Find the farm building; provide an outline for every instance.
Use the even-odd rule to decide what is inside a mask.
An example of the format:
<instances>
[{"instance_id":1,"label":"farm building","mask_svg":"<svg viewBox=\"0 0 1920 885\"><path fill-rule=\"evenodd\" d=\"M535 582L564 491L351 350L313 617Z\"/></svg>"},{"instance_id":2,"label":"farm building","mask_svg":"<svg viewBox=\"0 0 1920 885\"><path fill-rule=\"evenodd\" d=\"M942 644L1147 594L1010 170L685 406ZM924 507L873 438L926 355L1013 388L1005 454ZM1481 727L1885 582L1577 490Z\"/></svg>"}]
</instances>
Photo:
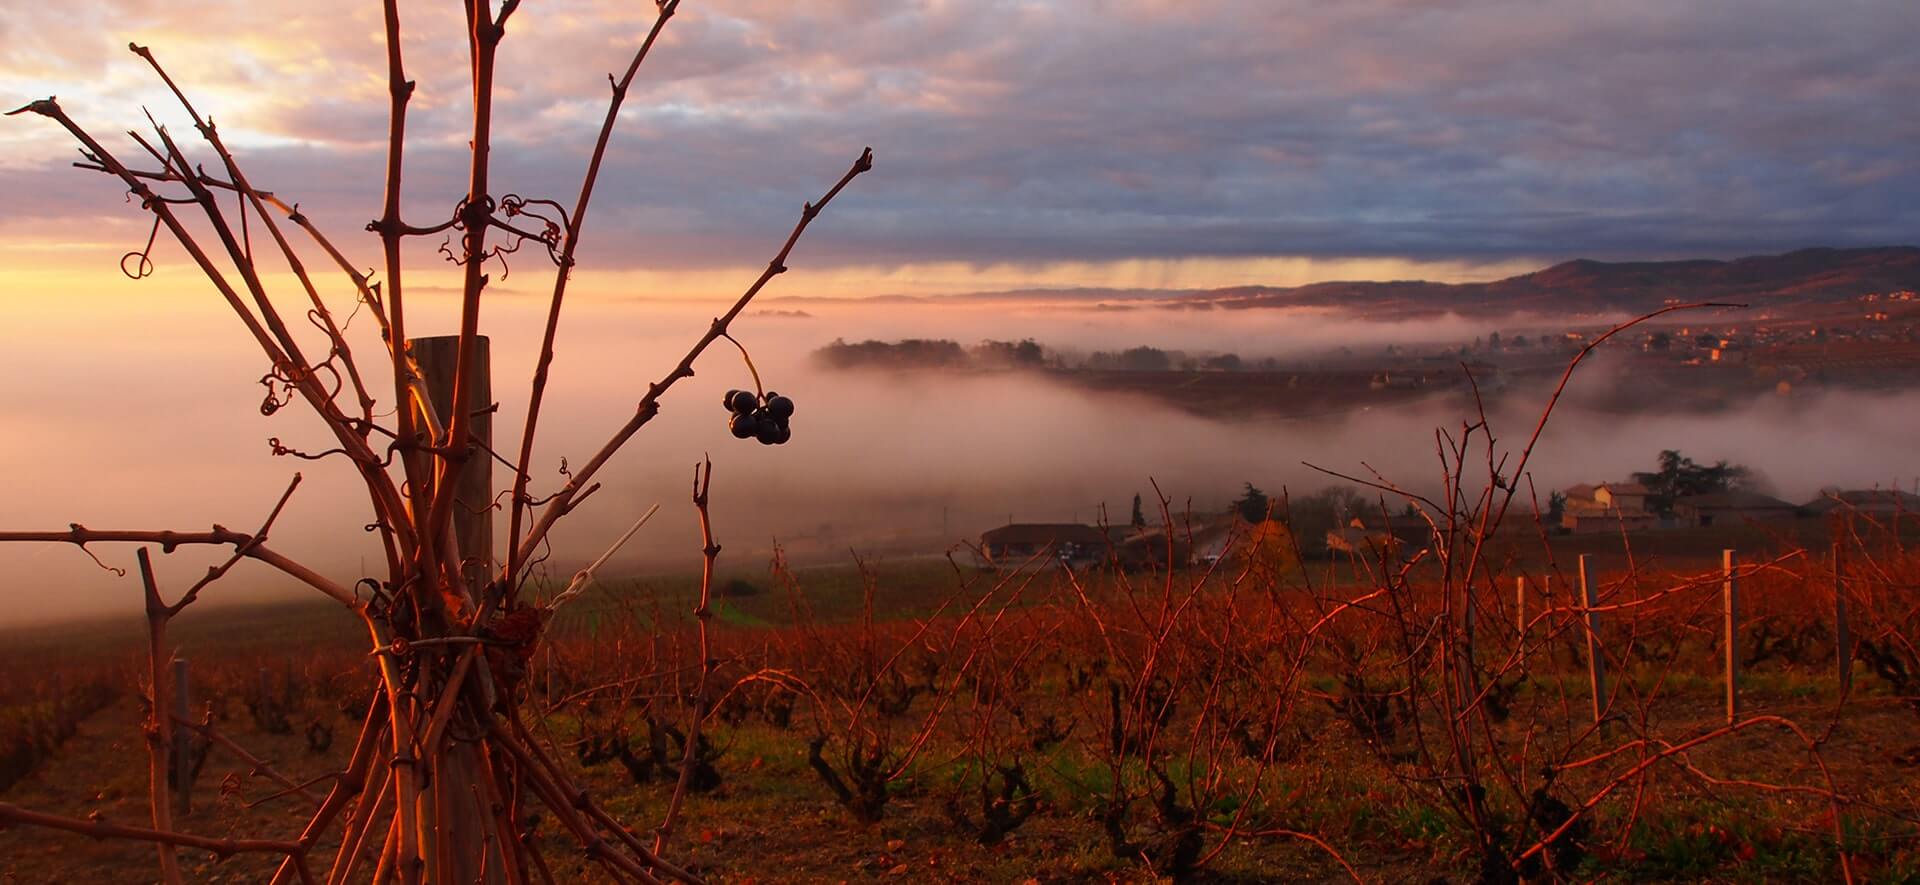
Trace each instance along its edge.
<instances>
[{"instance_id":1,"label":"farm building","mask_svg":"<svg viewBox=\"0 0 1920 885\"><path fill-rule=\"evenodd\" d=\"M1802 506L1803 510L1814 515L1825 515L1835 512L1849 512L1876 517L1888 517L1897 515L1920 517L1920 496L1892 489L1831 491Z\"/></svg>"},{"instance_id":2,"label":"farm building","mask_svg":"<svg viewBox=\"0 0 1920 885\"><path fill-rule=\"evenodd\" d=\"M1357 554L1375 554L1397 549L1410 553L1431 546L1434 541L1434 526L1424 518L1417 515L1401 515L1389 517L1353 517L1345 525L1328 532L1325 539L1329 551Z\"/></svg>"},{"instance_id":3,"label":"farm building","mask_svg":"<svg viewBox=\"0 0 1920 885\"><path fill-rule=\"evenodd\" d=\"M1050 549L1058 560L1069 562L1087 561L1105 557L1109 548L1109 535L1098 527L1080 524L1010 524L984 532L980 539L980 550L990 560L1004 564L1015 564Z\"/></svg>"},{"instance_id":4,"label":"farm building","mask_svg":"<svg viewBox=\"0 0 1920 885\"><path fill-rule=\"evenodd\" d=\"M1648 530L1661 527L1660 518L1655 514L1647 511L1603 510L1577 511L1569 507L1562 515L1561 523L1562 527L1576 534Z\"/></svg>"},{"instance_id":5,"label":"farm building","mask_svg":"<svg viewBox=\"0 0 1920 885\"><path fill-rule=\"evenodd\" d=\"M1634 482L1618 482L1616 483L1602 483L1594 487L1593 501L1604 508L1625 512L1647 511L1647 501L1651 491L1642 484Z\"/></svg>"},{"instance_id":6,"label":"farm building","mask_svg":"<svg viewBox=\"0 0 1920 885\"><path fill-rule=\"evenodd\" d=\"M1658 527L1659 518L1646 507L1650 492L1645 486L1634 482L1606 482L1572 486L1563 491L1566 500L1561 520L1562 527L1576 533L1634 531Z\"/></svg>"},{"instance_id":7,"label":"farm building","mask_svg":"<svg viewBox=\"0 0 1920 885\"><path fill-rule=\"evenodd\" d=\"M1747 522L1791 519L1799 515L1799 508L1787 502L1766 495L1748 491L1732 491L1683 497L1676 500L1673 507L1675 515L1683 526L1694 527L1735 524Z\"/></svg>"},{"instance_id":8,"label":"farm building","mask_svg":"<svg viewBox=\"0 0 1920 885\"><path fill-rule=\"evenodd\" d=\"M1113 553L1122 567L1164 566L1171 551L1174 560L1184 565L1215 562L1230 550L1236 553L1244 546L1252 529L1234 513L1219 515L1195 515L1174 522L1170 543L1165 525L1112 527L1109 531L1113 541Z\"/></svg>"}]
</instances>

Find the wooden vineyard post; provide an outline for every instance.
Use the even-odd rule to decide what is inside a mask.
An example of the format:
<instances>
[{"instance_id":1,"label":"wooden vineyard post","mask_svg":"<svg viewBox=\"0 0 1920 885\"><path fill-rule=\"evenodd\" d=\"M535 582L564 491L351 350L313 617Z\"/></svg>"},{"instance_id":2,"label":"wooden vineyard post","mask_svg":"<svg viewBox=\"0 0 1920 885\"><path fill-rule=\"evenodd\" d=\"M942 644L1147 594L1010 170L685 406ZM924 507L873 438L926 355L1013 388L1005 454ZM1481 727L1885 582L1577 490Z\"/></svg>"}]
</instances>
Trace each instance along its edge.
<instances>
[{"instance_id":1,"label":"wooden vineyard post","mask_svg":"<svg viewBox=\"0 0 1920 885\"><path fill-rule=\"evenodd\" d=\"M1736 720L1738 713L1738 671L1739 667L1738 616L1737 557L1736 550L1726 549L1723 553L1723 604L1725 648L1724 667L1726 721L1731 724Z\"/></svg>"},{"instance_id":2,"label":"wooden vineyard post","mask_svg":"<svg viewBox=\"0 0 1920 885\"><path fill-rule=\"evenodd\" d=\"M1597 594L1592 577L1589 555L1581 554L1578 563L1582 603L1586 610L1585 617L1587 640L1588 662L1594 722L1598 724L1602 722L1607 704L1605 663L1600 634L1600 619L1598 614L1592 610L1596 603Z\"/></svg>"},{"instance_id":3,"label":"wooden vineyard post","mask_svg":"<svg viewBox=\"0 0 1920 885\"><path fill-rule=\"evenodd\" d=\"M469 442L472 447L454 480L452 531L464 586L473 604L480 605L494 568L492 467L494 456L491 423L494 402L491 391L489 338L480 335L472 340L474 349L466 381L469 388L468 440L447 440L445 444L456 451ZM465 840L451 846L450 855L440 860L457 882L505 883L505 852L492 837L483 836L490 815L478 794L447 799L424 794L422 820L440 819L440 826ZM452 412L461 336L411 337L406 343L421 371L429 400L443 427L455 425ZM435 756L432 775L453 784L475 784L487 762L470 743L460 743Z\"/></svg>"},{"instance_id":4,"label":"wooden vineyard post","mask_svg":"<svg viewBox=\"0 0 1920 885\"><path fill-rule=\"evenodd\" d=\"M477 601L493 569L492 411L489 338L482 336L475 339L476 352L470 368L472 388L471 438L475 447L462 468L456 486L453 526L468 590ZM408 346L419 365L432 405L444 422L450 422L459 336L409 338Z\"/></svg>"},{"instance_id":5,"label":"wooden vineyard post","mask_svg":"<svg viewBox=\"0 0 1920 885\"><path fill-rule=\"evenodd\" d=\"M544 696L548 709L552 707L557 694L557 683L551 634L544 644Z\"/></svg>"},{"instance_id":6,"label":"wooden vineyard post","mask_svg":"<svg viewBox=\"0 0 1920 885\"><path fill-rule=\"evenodd\" d=\"M1524 575L1516 577L1516 596L1515 600L1516 622L1516 630L1523 643L1527 630L1526 598L1527 590L1527 579Z\"/></svg>"},{"instance_id":7,"label":"wooden vineyard post","mask_svg":"<svg viewBox=\"0 0 1920 885\"><path fill-rule=\"evenodd\" d=\"M1853 655L1842 559L1844 545L1839 541L1835 541L1832 546L1834 608L1837 676L1840 690L1843 695L1850 692Z\"/></svg>"},{"instance_id":8,"label":"wooden vineyard post","mask_svg":"<svg viewBox=\"0 0 1920 885\"><path fill-rule=\"evenodd\" d=\"M190 792L192 777L192 746L195 740L189 729L173 729L172 755L175 813L183 817L191 812ZM173 662L173 715L182 721L190 721L190 677L188 660L176 658Z\"/></svg>"}]
</instances>

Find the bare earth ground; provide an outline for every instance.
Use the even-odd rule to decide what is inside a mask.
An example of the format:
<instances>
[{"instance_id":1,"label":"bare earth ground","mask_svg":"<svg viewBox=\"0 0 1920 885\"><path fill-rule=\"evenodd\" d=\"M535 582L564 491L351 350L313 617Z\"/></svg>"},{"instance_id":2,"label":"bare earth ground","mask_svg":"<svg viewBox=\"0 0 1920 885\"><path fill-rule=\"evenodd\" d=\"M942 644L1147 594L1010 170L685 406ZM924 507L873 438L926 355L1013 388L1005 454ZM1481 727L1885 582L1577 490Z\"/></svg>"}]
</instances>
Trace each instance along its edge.
<instances>
[{"instance_id":1,"label":"bare earth ground","mask_svg":"<svg viewBox=\"0 0 1920 885\"><path fill-rule=\"evenodd\" d=\"M691 797L671 854L719 882L1084 882L1151 881L1151 876L1112 855L1073 780L1097 776L1079 737L1029 764L1048 805L1003 845L984 849L953 825L941 809L950 781L936 752L875 827L861 827L832 803L803 761L807 727L799 716L790 732L759 725L713 727L727 753L718 764L726 783L713 793ZM1816 796L1718 787L1665 765L1632 843L1597 845L1580 878L1598 880L1835 881L1828 804ZM1350 728L1315 709L1304 724L1312 738L1301 756L1276 774L1268 787L1299 812L1291 826L1325 836L1370 882L1472 881L1462 833L1428 797L1394 780ZM130 698L94 714L50 762L0 798L30 809L142 826L147 821L145 751ZM1897 815L1920 816L1920 772L1894 760L1920 739L1915 713L1868 689L1855 698L1822 750L1840 790ZM0 832L0 883L117 883L155 881L155 851L150 846L19 828ZM249 813L239 803L275 792L216 748L196 786L195 810L182 827L200 834L290 838L304 822L304 804L293 798L270 799ZM1780 729L1760 728L1708 746L1684 758L1714 777L1803 784L1822 782L1795 738ZM1233 847L1199 878L1219 882L1340 881L1345 874L1321 852L1297 841L1250 841ZM1913 828L1849 808L1856 874L1868 881L1920 881L1912 852ZM312 755L300 735L261 735L239 714L221 727L296 781L323 775L343 762L354 724L332 710L337 737L327 755ZM1832 713L1831 684L1818 676L1778 673L1755 679L1749 699L1754 711L1786 714L1820 737ZM620 818L648 827L659 819L668 788L632 785L618 764L587 769L582 782ZM1657 711L1661 734L1678 739L1716 724L1714 684L1695 678ZM220 864L192 851L181 854L190 882L264 881L276 862L244 854ZM558 839L543 843L557 874L566 881L599 881L601 876ZM1615 799L1599 832L1614 835L1627 802ZM556 718L549 733L564 739L572 723Z\"/></svg>"}]
</instances>

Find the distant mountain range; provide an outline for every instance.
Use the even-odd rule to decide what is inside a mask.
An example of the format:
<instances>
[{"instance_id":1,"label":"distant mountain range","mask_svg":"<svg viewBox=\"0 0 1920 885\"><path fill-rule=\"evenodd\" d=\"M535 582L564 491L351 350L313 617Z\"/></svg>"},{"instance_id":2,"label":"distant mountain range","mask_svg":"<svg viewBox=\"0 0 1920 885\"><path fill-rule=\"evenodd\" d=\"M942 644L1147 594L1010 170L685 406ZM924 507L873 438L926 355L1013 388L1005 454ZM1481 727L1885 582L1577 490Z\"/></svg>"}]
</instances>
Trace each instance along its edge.
<instances>
[{"instance_id":1,"label":"distant mountain range","mask_svg":"<svg viewBox=\"0 0 1920 885\"><path fill-rule=\"evenodd\" d=\"M1632 312L1656 309L1669 301L1725 301L1768 306L1839 301L1875 291L1920 290L1920 247L1900 246L1848 249L1810 248L1779 255L1747 257L1729 261L1697 260L1638 262L1567 261L1540 271L1491 282L1449 284L1424 281L1330 282L1293 287L1250 286L1203 290L1104 289L1036 289L921 298L894 296L885 300L936 303L943 300L1068 302L1115 309L1150 307L1201 309L1241 309L1298 307L1339 308L1367 315L1436 313L1581 312Z\"/></svg>"}]
</instances>

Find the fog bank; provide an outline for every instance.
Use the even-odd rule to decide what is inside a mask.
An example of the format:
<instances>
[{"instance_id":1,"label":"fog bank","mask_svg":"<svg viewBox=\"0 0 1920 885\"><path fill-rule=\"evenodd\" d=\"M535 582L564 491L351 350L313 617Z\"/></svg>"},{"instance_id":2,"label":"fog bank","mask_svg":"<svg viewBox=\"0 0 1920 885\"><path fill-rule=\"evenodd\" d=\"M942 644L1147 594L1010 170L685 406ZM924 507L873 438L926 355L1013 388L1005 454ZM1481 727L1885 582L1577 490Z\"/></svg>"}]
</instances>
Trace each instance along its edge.
<instances>
[{"instance_id":1,"label":"fog bank","mask_svg":"<svg viewBox=\"0 0 1920 885\"><path fill-rule=\"evenodd\" d=\"M934 552L1006 521L1092 521L1102 504L1120 521L1136 492L1151 498L1150 478L1182 507L1221 509L1245 483L1309 493L1332 482L1301 462L1353 473L1371 468L1417 489L1437 480L1434 431L1473 418L1454 397L1309 421L1203 419L1151 401L1088 394L1027 373L835 372L815 368L807 354L835 338L1036 339L1055 348L1159 347L1293 357L1337 347L1455 341L1524 324L1451 318L1402 324L1363 323L1331 315L1273 311L1097 311L1056 306L807 305L807 316L745 314L733 330L752 352L766 386L797 400L791 444L770 448L729 436L720 393L753 384L738 353L721 341L664 401L662 412L600 476L606 487L554 533L553 562L564 572L596 554L649 505L663 510L614 564L618 572L694 570L699 562L697 527L687 498L692 465L707 453L715 460L713 513L726 567L760 567L776 539L801 560L844 557L847 550ZM252 529L296 470L307 478L273 534L274 547L346 582L373 572L380 558L361 484L341 459L309 462L271 456L268 436L309 451L327 448L320 425L295 406L263 419L257 380L265 368L234 320L207 305L117 300L68 312L0 307L0 455L10 481L0 512L3 529L62 529L74 521L96 528ZM1909 442L1920 430L1916 396L1836 392L1804 400L1759 400L1737 413L1621 416L1584 410L1580 398L1612 382L1607 372L1580 375L1537 451L1530 473L1541 490L1651 469L1658 450L1675 447L1700 460L1726 459L1757 467L1789 501L1806 501L1822 486L1881 487L1920 473ZM581 464L630 413L639 394L678 360L718 307L583 300L565 321L534 468L536 496L559 486L561 458ZM137 578L112 576L68 545L0 545L0 592L8 621L139 609ZM493 330L499 449L515 450L544 305L534 298L491 299L483 324ZM1519 447L1538 416L1540 400L1516 395L1501 399L1490 418L1502 446ZM255 599L298 591L251 564L208 593L212 598ZM453 330L453 300L422 294L412 329L428 335ZM177 593L214 558L206 550L162 557L163 580ZM363 317L353 330L363 369L377 377L377 346ZM123 545L94 550L112 566L131 567L133 550Z\"/></svg>"}]
</instances>

